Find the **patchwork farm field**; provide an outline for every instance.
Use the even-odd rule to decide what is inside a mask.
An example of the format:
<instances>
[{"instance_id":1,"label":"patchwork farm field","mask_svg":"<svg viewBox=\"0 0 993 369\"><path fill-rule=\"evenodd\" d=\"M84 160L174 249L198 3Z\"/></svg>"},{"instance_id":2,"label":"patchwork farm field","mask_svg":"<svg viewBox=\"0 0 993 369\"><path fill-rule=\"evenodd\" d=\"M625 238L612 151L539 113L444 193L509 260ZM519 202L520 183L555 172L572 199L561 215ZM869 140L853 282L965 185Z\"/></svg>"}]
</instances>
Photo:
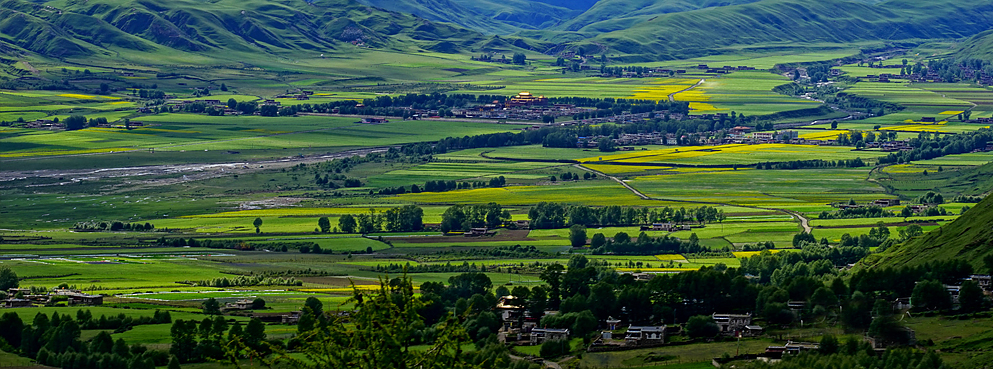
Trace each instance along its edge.
<instances>
[{"instance_id":1,"label":"patchwork farm field","mask_svg":"<svg viewBox=\"0 0 993 369\"><path fill-rule=\"evenodd\" d=\"M867 160L877 156L882 156L884 153L869 151L857 151L842 147L832 147L776 144L732 145L714 146L695 146L643 151L637 151L614 155L581 159L582 162L596 165L613 163L628 164L652 163L657 164L708 165L719 166L742 165L754 164L764 162L780 162L796 160L812 160L817 159L830 161L860 159Z\"/></svg>"},{"instance_id":2,"label":"patchwork farm field","mask_svg":"<svg viewBox=\"0 0 993 369\"><path fill-rule=\"evenodd\" d=\"M390 145L435 140L445 137L503 132L513 128L493 124L425 121L397 121L379 125L357 125L354 118L316 117L311 116L291 118L243 117L210 117L182 114L165 114L143 118L150 125L129 130L119 129L91 128L70 132L60 132L29 130L5 130L1 142L0 158L17 158L53 155L65 155L153 149L160 151L263 150L296 149L317 147L335 149Z\"/></svg>"},{"instance_id":3,"label":"patchwork farm field","mask_svg":"<svg viewBox=\"0 0 993 369\"><path fill-rule=\"evenodd\" d=\"M404 50L348 42L327 56L234 52L207 68L178 67L207 61L204 55L175 56L161 50L141 51L90 69L32 56L0 71L4 83L68 80L74 90L0 89L0 267L16 271L19 286L47 292L63 287L104 296L103 306L87 307L94 315L150 317L156 309L199 322L211 315L204 303L218 301L228 324L248 324L251 315L267 319L266 338L289 343L300 327L274 323L317 299L325 311L356 310L353 292L377 293L385 280L391 293L404 291L401 275L412 280L411 292L426 304L417 310L437 322L451 311L466 314L465 354L492 349L485 337L516 323L488 313L503 295L523 296L528 315L553 310L574 321L560 326L583 329L588 309L596 321L621 316L625 326L643 324L676 326L715 312L754 312L754 323L767 327L764 336L736 341L673 334L670 346L612 352L585 352L582 338L572 337L570 353L544 358L565 367L701 369L726 353L756 353L787 338L817 341L824 332L838 332L851 298L795 312L754 309L753 294L785 301L810 300L814 290L852 281L851 263L959 219L993 188L989 124L969 123L958 115L993 116L993 90L968 83L857 82L849 77L879 73L880 68L841 66L846 75L823 84L792 77L793 71L873 52L876 43L799 47L774 43L736 53L648 63L622 63L609 54L563 57L535 53L487 35L508 56L524 51L524 63L479 62L480 53L445 54L446 42ZM125 329L84 329L80 336L87 348L99 333L166 352L174 341L172 324L141 324ZM826 141L857 132L895 133L905 148L889 151L841 143L766 142L753 134L797 129L801 139ZM883 198L902 201L883 210L900 214L908 204L928 207L932 215L866 217L841 212L842 204L865 206ZM916 313L904 321L944 350L963 340L949 336L954 324L937 325ZM928 44L884 63L938 61L925 55L950 55L945 44ZM108 119L105 125L68 131L43 126L74 115ZM78 306L11 308L27 323L39 312L77 315ZM418 344L412 350L427 350L442 325L412 324ZM556 99L543 106L499 104L522 91ZM760 69L708 74L695 65L754 67ZM256 299L264 300L264 308L236 312L227 304ZM660 66L689 72L638 74L622 68ZM865 98L852 106L828 101L839 91ZM426 34L456 32L418 19ZM704 143L708 145L660 145L659 137ZM0 353L0 366L33 364ZM220 362L182 363L183 368L216 369ZM518 346L513 352L542 356L540 346ZM853 168L832 163L856 159L866 165ZM692 296L703 285L720 295ZM208 99L215 110L192 113ZM594 125L576 117L588 115L602 119ZM383 117L390 121L367 125L359 121ZM478 118L485 111L511 118ZM730 137L745 125L752 133ZM590 338L605 326L592 324Z\"/></svg>"},{"instance_id":4,"label":"patchwork farm field","mask_svg":"<svg viewBox=\"0 0 993 369\"><path fill-rule=\"evenodd\" d=\"M762 71L741 71L717 78L707 79L696 88L674 95L677 101L690 101L690 107L699 113L713 113L717 112L728 113L733 111L739 114L756 115L762 115L791 110L796 110L817 107L819 103L778 94L772 92L772 88L790 82L786 77Z\"/></svg>"},{"instance_id":5,"label":"patchwork farm field","mask_svg":"<svg viewBox=\"0 0 993 369\"><path fill-rule=\"evenodd\" d=\"M821 170L770 170L728 171L717 173L690 173L673 176L662 175L637 177L629 182L632 186L653 197L673 201L695 201L705 203L716 203L757 206L779 206L783 207L820 205L852 199L862 202L888 197L886 193L881 187L865 181L869 173L868 169L823 169Z\"/></svg>"}]
</instances>

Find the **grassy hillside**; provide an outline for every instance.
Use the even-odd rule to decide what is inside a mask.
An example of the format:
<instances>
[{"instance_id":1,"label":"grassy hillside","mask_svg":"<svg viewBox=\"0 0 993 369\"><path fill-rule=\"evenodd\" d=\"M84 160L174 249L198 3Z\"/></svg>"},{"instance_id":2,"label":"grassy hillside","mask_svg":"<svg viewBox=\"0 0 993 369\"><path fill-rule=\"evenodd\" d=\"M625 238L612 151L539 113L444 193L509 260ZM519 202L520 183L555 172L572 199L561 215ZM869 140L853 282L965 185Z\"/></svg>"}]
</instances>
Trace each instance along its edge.
<instances>
[{"instance_id":1,"label":"grassy hillside","mask_svg":"<svg viewBox=\"0 0 993 369\"><path fill-rule=\"evenodd\" d=\"M869 256L861 262L862 266L867 267L918 265L931 261L957 259L965 260L969 262L978 270L982 269L983 257L993 253L993 196L988 196L985 200L977 204L955 221L930 232L924 235L890 248L879 254Z\"/></svg>"},{"instance_id":2,"label":"grassy hillside","mask_svg":"<svg viewBox=\"0 0 993 369\"><path fill-rule=\"evenodd\" d=\"M553 26L576 15L584 9L576 9L576 5L562 4L553 5L545 2L518 0L358 0L364 4L392 11L413 14L432 21L452 23L484 33L505 35L514 33L522 29L541 29Z\"/></svg>"},{"instance_id":3,"label":"grassy hillside","mask_svg":"<svg viewBox=\"0 0 993 369\"><path fill-rule=\"evenodd\" d=\"M754 3L662 15L621 30L598 35L586 44L596 50L597 45L605 45L611 51L650 58L692 56L698 54L713 53L714 48L759 44L784 45L823 43L846 43L875 40L902 40L967 37L988 30L993 22L993 3L983 0L943 1L920 4L914 1L896 0L875 4L843 0L808 1L804 0L765 0ZM593 26L604 28L603 21Z\"/></svg>"},{"instance_id":4,"label":"grassy hillside","mask_svg":"<svg viewBox=\"0 0 993 369\"><path fill-rule=\"evenodd\" d=\"M100 54L113 55L121 52L172 53L176 51L206 54L221 50L246 53L278 53L293 52L326 53L355 42L379 48L409 49L418 47L433 51L458 52L486 41L487 37L476 32L447 24L430 22L413 16L379 10L348 0L219 0L207 2L194 0L60 0L36 2L21 0L0 0L0 43L6 43L44 55L61 58L81 58Z\"/></svg>"},{"instance_id":5,"label":"grassy hillside","mask_svg":"<svg viewBox=\"0 0 993 369\"><path fill-rule=\"evenodd\" d=\"M586 31L607 32L626 28L632 25L659 15L708 8L753 3L760 0L601 0L587 11L575 18L562 23L557 29L567 31Z\"/></svg>"},{"instance_id":6,"label":"grassy hillside","mask_svg":"<svg viewBox=\"0 0 993 369\"><path fill-rule=\"evenodd\" d=\"M993 29L976 35L967 40L962 46L959 52L958 51L959 56L967 58L977 58L989 60L993 58Z\"/></svg>"}]
</instances>

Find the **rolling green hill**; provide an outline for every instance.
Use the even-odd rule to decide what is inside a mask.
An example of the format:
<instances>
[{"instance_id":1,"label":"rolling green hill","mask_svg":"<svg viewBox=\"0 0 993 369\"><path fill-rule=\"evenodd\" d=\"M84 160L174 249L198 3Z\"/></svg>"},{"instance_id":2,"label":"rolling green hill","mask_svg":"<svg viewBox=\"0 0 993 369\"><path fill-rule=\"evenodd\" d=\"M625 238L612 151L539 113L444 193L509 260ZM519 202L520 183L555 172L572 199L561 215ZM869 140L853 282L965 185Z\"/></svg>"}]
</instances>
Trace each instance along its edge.
<instances>
[{"instance_id":1,"label":"rolling green hill","mask_svg":"<svg viewBox=\"0 0 993 369\"><path fill-rule=\"evenodd\" d=\"M977 58L989 60L993 58L993 29L976 35L968 39L962 46L958 54L960 57L969 58Z\"/></svg>"},{"instance_id":2,"label":"rolling green hill","mask_svg":"<svg viewBox=\"0 0 993 369\"><path fill-rule=\"evenodd\" d=\"M168 53L175 51L208 54L221 50L248 53L279 53L296 52L325 53L354 42L380 48L408 49L421 48L434 51L457 52L490 41L490 37L450 24L432 22L413 16L379 10L350 0L212 0L64 0L31 2L23 0L0 0L0 42L52 57L63 58L82 58L98 54L111 55L123 52Z\"/></svg>"},{"instance_id":3,"label":"rolling green hill","mask_svg":"<svg viewBox=\"0 0 993 369\"><path fill-rule=\"evenodd\" d=\"M413 14L432 21L452 23L484 33L507 35L525 29L544 29L558 24L577 15L585 9L582 1L572 4L560 1L560 4L549 4L549 2L517 0L359 0L365 4L392 11Z\"/></svg>"},{"instance_id":4,"label":"rolling green hill","mask_svg":"<svg viewBox=\"0 0 993 369\"><path fill-rule=\"evenodd\" d=\"M745 45L789 45L823 43L848 43L864 41L958 38L971 36L989 29L993 23L993 3L985 0L941 1L924 3L908 0L893 0L877 4L840 0L809 1L805 0L764 0L755 3L697 10L657 16L629 27L599 23L579 31L583 33L590 28L624 28L611 32L598 34L584 43L587 49L615 52L638 56L642 59L673 58L717 53L713 49Z\"/></svg>"},{"instance_id":5,"label":"rolling green hill","mask_svg":"<svg viewBox=\"0 0 993 369\"><path fill-rule=\"evenodd\" d=\"M555 29L566 31L584 31L607 32L626 28L633 24L647 20L658 15L683 12L700 9L752 3L760 0L601 0L582 14L559 25Z\"/></svg>"},{"instance_id":6,"label":"rolling green hill","mask_svg":"<svg viewBox=\"0 0 993 369\"><path fill-rule=\"evenodd\" d=\"M983 264L983 257L993 253L993 196L989 196L984 200L976 205L956 220L924 235L890 248L879 254L870 255L860 263L862 267L880 267L887 266L894 267L908 265L920 265L930 261L941 260L959 259L968 261L974 268L981 269Z\"/></svg>"}]
</instances>

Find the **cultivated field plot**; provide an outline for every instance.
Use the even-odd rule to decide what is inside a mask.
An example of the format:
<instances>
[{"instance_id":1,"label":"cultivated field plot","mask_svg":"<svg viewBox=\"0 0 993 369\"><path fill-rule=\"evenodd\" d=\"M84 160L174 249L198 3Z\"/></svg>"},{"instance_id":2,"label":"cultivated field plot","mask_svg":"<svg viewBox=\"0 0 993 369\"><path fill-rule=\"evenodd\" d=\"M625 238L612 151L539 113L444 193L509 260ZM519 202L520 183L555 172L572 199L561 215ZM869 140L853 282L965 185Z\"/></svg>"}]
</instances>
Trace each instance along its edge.
<instances>
[{"instance_id":1,"label":"cultivated field plot","mask_svg":"<svg viewBox=\"0 0 993 369\"><path fill-rule=\"evenodd\" d=\"M532 205L542 202L557 202L567 204L581 204L602 206L611 205L664 206L664 203L642 200L631 192L616 182L605 180L562 182L539 186L513 186L501 188L489 188L432 193L406 194L397 196L399 200L417 203L432 204L463 204L495 202L505 206L525 206Z\"/></svg>"},{"instance_id":2,"label":"cultivated field plot","mask_svg":"<svg viewBox=\"0 0 993 369\"><path fill-rule=\"evenodd\" d=\"M469 149L438 155L437 158L441 160L480 160L485 158L483 157L502 159L531 160L557 160L570 161L589 157L598 154L599 150L593 149L563 148L554 148L544 147L540 145L527 145L527 146Z\"/></svg>"},{"instance_id":3,"label":"cultivated field plot","mask_svg":"<svg viewBox=\"0 0 993 369\"><path fill-rule=\"evenodd\" d=\"M856 169L780 170L727 171L718 173L691 173L676 175L643 176L635 178L628 183L653 198L711 203L786 207L829 204L850 199L865 202L880 198L889 197L882 188L865 180L869 172L868 168Z\"/></svg>"},{"instance_id":4,"label":"cultivated field plot","mask_svg":"<svg viewBox=\"0 0 993 369\"><path fill-rule=\"evenodd\" d=\"M597 165L603 163L643 163L697 165L742 165L766 162L780 162L798 160L812 160L817 159L830 161L843 160L849 160L857 158L868 159L882 155L884 153L867 151L856 151L846 147L774 144L741 145L732 144L728 145L680 147L646 151L637 151L614 155L588 158L581 160L587 164Z\"/></svg>"},{"instance_id":5,"label":"cultivated field plot","mask_svg":"<svg viewBox=\"0 0 993 369\"><path fill-rule=\"evenodd\" d=\"M980 111L988 111L993 110L993 89L978 87L965 83L959 83L955 84L949 83L919 83L912 86L940 94L945 97L968 102L976 105L975 110Z\"/></svg>"},{"instance_id":6,"label":"cultivated field plot","mask_svg":"<svg viewBox=\"0 0 993 369\"><path fill-rule=\"evenodd\" d=\"M86 94L75 92L53 91L22 91L0 90L0 121L15 121L20 118L26 121L31 121L48 117L66 117L68 112L72 111L77 114L82 113L96 117L102 116L110 117L109 113L117 110L134 109L137 104L118 96Z\"/></svg>"},{"instance_id":7,"label":"cultivated field plot","mask_svg":"<svg viewBox=\"0 0 993 369\"><path fill-rule=\"evenodd\" d=\"M993 152L978 152L976 153L970 153L945 156L928 160L918 161L913 161L912 164L919 166L928 166L932 167L939 166L976 166L985 164L993 161Z\"/></svg>"},{"instance_id":8,"label":"cultivated field plot","mask_svg":"<svg viewBox=\"0 0 993 369\"><path fill-rule=\"evenodd\" d=\"M677 101L689 101L693 113L735 112L748 115L764 115L784 111L818 107L820 103L778 94L771 90L775 87L790 82L783 76L761 71L739 71L717 78L709 78L699 86L688 91L679 93L674 96Z\"/></svg>"},{"instance_id":9,"label":"cultivated field plot","mask_svg":"<svg viewBox=\"0 0 993 369\"><path fill-rule=\"evenodd\" d=\"M951 110L961 111L972 107L973 103L945 96L936 92L917 87L917 84L899 83L858 82L854 87L845 90L845 92L906 106L913 110L933 114L937 114Z\"/></svg>"},{"instance_id":10,"label":"cultivated field plot","mask_svg":"<svg viewBox=\"0 0 993 369\"><path fill-rule=\"evenodd\" d=\"M4 261L4 264L16 269L19 276L32 278L30 284L45 286L54 286L64 283L81 288L89 288L93 286L106 289L139 289L153 287L180 287L175 283L189 280L198 280L211 279L226 276L217 269L211 268L211 263L198 260L192 260L184 258L171 260L143 260L139 262L95 261L88 262L70 257L60 259L33 259Z\"/></svg>"},{"instance_id":11,"label":"cultivated field plot","mask_svg":"<svg viewBox=\"0 0 993 369\"><path fill-rule=\"evenodd\" d=\"M382 175L369 177L369 186L388 186L394 184L420 183L436 180L488 180L494 177L503 176L509 180L513 179L532 180L549 178L548 176L531 172L527 173L516 173L548 167L549 163L523 162L481 161L483 162L462 162L458 163L436 162L420 165L411 168L391 171Z\"/></svg>"},{"instance_id":12,"label":"cultivated field plot","mask_svg":"<svg viewBox=\"0 0 993 369\"><path fill-rule=\"evenodd\" d=\"M397 121L376 125L355 124L356 118L322 117L281 117L231 116L215 117L187 114L162 114L141 118L148 126L130 130L106 128L90 128L76 131L60 132L19 129L6 129L0 139L0 158L76 154L144 149L171 151L200 150L282 149L289 148L377 146L436 140L443 138L511 131L513 127L482 123L420 121Z\"/></svg>"}]
</instances>

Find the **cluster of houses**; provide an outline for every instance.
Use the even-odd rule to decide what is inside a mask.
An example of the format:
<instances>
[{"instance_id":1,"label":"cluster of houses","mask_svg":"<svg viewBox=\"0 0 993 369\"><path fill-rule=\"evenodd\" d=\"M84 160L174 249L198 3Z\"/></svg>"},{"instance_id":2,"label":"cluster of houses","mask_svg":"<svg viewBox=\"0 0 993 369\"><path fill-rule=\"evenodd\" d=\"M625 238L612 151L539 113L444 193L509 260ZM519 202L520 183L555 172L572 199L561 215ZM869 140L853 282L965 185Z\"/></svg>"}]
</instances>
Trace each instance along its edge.
<instances>
[{"instance_id":1,"label":"cluster of houses","mask_svg":"<svg viewBox=\"0 0 993 369\"><path fill-rule=\"evenodd\" d=\"M95 306L103 304L103 296L86 294L78 290L66 289L54 289L45 293L33 293L30 289L22 288L12 288L7 291L8 295L7 299L0 301L0 306L7 308L32 307L48 305L54 301L65 300L70 306L83 305Z\"/></svg>"},{"instance_id":2,"label":"cluster of houses","mask_svg":"<svg viewBox=\"0 0 993 369\"><path fill-rule=\"evenodd\" d=\"M525 345L539 345L550 340L570 339L572 332L566 328L558 328L538 327L539 319L533 316L515 303L516 298L512 296L503 296L497 301L496 310L503 324L501 329L509 342ZM665 325L655 326L622 325L622 320L609 317L599 324L605 328L593 342L590 350L597 351L658 346L665 344L667 336L680 333L682 329L677 326L671 327ZM752 324L752 314L727 314L713 313L712 318L720 328L720 334L730 337L752 337L761 335L764 331L762 327ZM556 311L545 311L544 315L555 315Z\"/></svg>"}]
</instances>

